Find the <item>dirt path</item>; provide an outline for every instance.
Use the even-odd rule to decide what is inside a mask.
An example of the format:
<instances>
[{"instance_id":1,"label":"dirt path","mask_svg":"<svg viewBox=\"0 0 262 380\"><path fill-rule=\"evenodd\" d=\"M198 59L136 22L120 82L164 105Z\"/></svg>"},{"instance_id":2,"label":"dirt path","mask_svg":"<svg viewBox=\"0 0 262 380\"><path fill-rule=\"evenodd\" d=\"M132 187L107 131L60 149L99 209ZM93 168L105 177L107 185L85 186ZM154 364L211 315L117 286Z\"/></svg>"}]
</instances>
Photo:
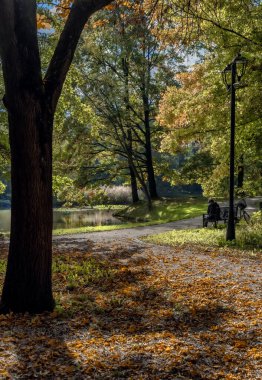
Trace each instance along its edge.
<instances>
[{"instance_id":1,"label":"dirt path","mask_svg":"<svg viewBox=\"0 0 262 380\"><path fill-rule=\"evenodd\" d=\"M139 227L109 231L98 232L78 234L71 234L58 236L54 236L53 240L56 242L82 242L86 240L90 240L94 242L118 241L120 239L135 239L147 235L170 231L174 229L198 228L202 227L202 217L197 217L195 218L181 220L164 224L155 225L151 226Z\"/></svg>"}]
</instances>

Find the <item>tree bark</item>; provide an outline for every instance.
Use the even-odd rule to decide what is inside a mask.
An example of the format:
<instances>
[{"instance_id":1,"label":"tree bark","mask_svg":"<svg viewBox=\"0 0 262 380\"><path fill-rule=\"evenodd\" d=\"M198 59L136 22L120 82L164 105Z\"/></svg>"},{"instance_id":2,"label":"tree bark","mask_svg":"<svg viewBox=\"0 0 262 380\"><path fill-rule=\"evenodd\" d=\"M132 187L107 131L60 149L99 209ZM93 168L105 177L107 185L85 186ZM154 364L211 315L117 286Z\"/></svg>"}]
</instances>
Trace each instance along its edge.
<instances>
[{"instance_id":1,"label":"tree bark","mask_svg":"<svg viewBox=\"0 0 262 380\"><path fill-rule=\"evenodd\" d=\"M123 56L122 61L122 67L124 76L125 94L124 100L126 107L126 112L128 123L130 122L130 106L129 85L129 65L128 58ZM129 163L129 168L131 184L132 198L132 202L135 203L139 201L136 176L133 167ZM132 131L131 127L128 126L127 135L127 142L130 155L133 156L133 146Z\"/></svg>"},{"instance_id":2,"label":"tree bark","mask_svg":"<svg viewBox=\"0 0 262 380\"><path fill-rule=\"evenodd\" d=\"M131 184L132 198L132 202L135 203L139 201L138 190L137 186L137 182L135 174L132 167L130 166L129 165L130 178Z\"/></svg>"},{"instance_id":3,"label":"tree bark","mask_svg":"<svg viewBox=\"0 0 262 380\"><path fill-rule=\"evenodd\" d=\"M42 80L41 67L37 37L36 14L36 1L20 0L2 0L0 18L0 53L2 61L5 89L4 103L8 112L11 155L11 175L12 195L10 243L8 261L0 308L0 312L22 312L39 313L52 310L54 306L52 291L51 271L52 259L52 132L54 112L82 30L89 17L96 11L113 0L75 0L47 72L45 80Z\"/></svg>"},{"instance_id":4,"label":"tree bark","mask_svg":"<svg viewBox=\"0 0 262 380\"><path fill-rule=\"evenodd\" d=\"M150 114L150 110L149 97L148 93L150 80L150 69L148 60L149 58L146 52L146 44L144 44L144 59L145 57L144 71L142 75L142 84L141 84L143 104L144 115L145 137L145 149L146 165L147 171L149 192L152 199L158 199L158 196L156 184L153 164L152 151L151 137Z\"/></svg>"},{"instance_id":5,"label":"tree bark","mask_svg":"<svg viewBox=\"0 0 262 380\"><path fill-rule=\"evenodd\" d=\"M19 2L5 0L0 18L0 47L5 85L4 103L8 111L9 127L9 135L11 154L11 176L12 196L10 244L7 268L1 302L1 309L5 312L11 311L18 312L40 312L53 309L54 303L52 295L51 274L52 234L52 131L53 115L48 111L48 107L45 101L44 87L42 82L40 58L38 48L36 22L36 3L23 0Z\"/></svg>"},{"instance_id":6,"label":"tree bark","mask_svg":"<svg viewBox=\"0 0 262 380\"><path fill-rule=\"evenodd\" d=\"M160 198L158 196L154 172L152 154L151 137L150 120L150 116L149 111L145 105L144 115L145 119L145 150L146 164L148 179L148 184L150 195L152 199L156 199Z\"/></svg>"},{"instance_id":7,"label":"tree bark","mask_svg":"<svg viewBox=\"0 0 262 380\"><path fill-rule=\"evenodd\" d=\"M51 281L52 232L52 117L46 110L42 108L37 99L30 97L19 102L23 110L20 114L9 112L11 160L12 205L11 214L11 230L8 262L2 297L2 307L4 311L39 313L45 311L51 311L54 306ZM48 126L48 131L44 136L41 132L44 126Z\"/></svg>"},{"instance_id":8,"label":"tree bark","mask_svg":"<svg viewBox=\"0 0 262 380\"><path fill-rule=\"evenodd\" d=\"M137 185L137 181L134 169L133 169L132 165L129 164L130 179L131 183L132 198L132 202L135 203L139 201L138 190ZM133 155L132 138L132 132L130 128L128 131L128 138L129 152L131 156Z\"/></svg>"}]
</instances>

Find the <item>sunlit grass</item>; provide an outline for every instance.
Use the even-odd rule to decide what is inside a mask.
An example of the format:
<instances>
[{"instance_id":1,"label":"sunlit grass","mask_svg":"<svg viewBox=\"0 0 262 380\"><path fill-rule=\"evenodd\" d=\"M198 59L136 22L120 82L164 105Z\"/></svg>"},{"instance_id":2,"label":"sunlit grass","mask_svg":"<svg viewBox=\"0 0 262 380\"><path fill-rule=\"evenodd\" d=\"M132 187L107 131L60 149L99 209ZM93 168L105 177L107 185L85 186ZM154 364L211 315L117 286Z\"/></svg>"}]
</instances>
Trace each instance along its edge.
<instances>
[{"instance_id":1,"label":"sunlit grass","mask_svg":"<svg viewBox=\"0 0 262 380\"><path fill-rule=\"evenodd\" d=\"M246 249L254 249L258 250L262 248L262 223L259 221L254 221L253 223L247 224L243 222L236 226L236 240L232 241L226 241L226 229L224 225L219 228L204 228L198 229L176 230L146 237L144 240L159 244L174 246L182 246L190 244L204 246L224 247L228 246Z\"/></svg>"},{"instance_id":2,"label":"sunlit grass","mask_svg":"<svg viewBox=\"0 0 262 380\"><path fill-rule=\"evenodd\" d=\"M130 220L139 221L155 221L157 225L157 223L164 223L177 220L193 217L200 215L206 211L206 200L202 199L192 199L175 200L171 199L161 200L154 201L152 209L148 211L148 205L144 202L139 202L138 204L132 205L121 211L117 215L126 218Z\"/></svg>"},{"instance_id":3,"label":"sunlit grass","mask_svg":"<svg viewBox=\"0 0 262 380\"><path fill-rule=\"evenodd\" d=\"M205 229L203 228L201 229L174 230L169 232L149 236L143 239L157 244L161 244L175 246L180 245L182 246L188 244L196 244L208 246L219 246L221 241L222 241L225 233L222 229Z\"/></svg>"},{"instance_id":4,"label":"sunlit grass","mask_svg":"<svg viewBox=\"0 0 262 380\"><path fill-rule=\"evenodd\" d=\"M66 229L57 229L53 230L53 235L73 234L82 233L100 232L105 231L119 230L120 229L132 228L147 225L154 224L156 223L144 223L140 222L142 223L128 223L120 225L114 225L94 226L90 226L74 228Z\"/></svg>"}]
</instances>

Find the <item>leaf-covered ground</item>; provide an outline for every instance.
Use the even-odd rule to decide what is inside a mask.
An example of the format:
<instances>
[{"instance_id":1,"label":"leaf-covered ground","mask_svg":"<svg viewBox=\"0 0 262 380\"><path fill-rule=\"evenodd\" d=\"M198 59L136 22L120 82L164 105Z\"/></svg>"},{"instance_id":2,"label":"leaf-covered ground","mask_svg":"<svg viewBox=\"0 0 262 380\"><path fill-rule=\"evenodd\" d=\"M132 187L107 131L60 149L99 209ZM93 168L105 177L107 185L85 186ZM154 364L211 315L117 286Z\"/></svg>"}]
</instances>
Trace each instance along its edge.
<instances>
[{"instance_id":1,"label":"leaf-covered ground","mask_svg":"<svg viewBox=\"0 0 262 380\"><path fill-rule=\"evenodd\" d=\"M54 250L54 289L57 305L54 313L39 316L21 315L0 316L0 379L136 379L253 380L262 378L261 321L261 295L259 287L261 281L259 252L254 256L229 249L188 246L177 248L162 247L139 242L125 240L121 242L96 244L90 242L70 244L56 243ZM7 247L1 245L0 278L2 284Z\"/></svg>"}]
</instances>

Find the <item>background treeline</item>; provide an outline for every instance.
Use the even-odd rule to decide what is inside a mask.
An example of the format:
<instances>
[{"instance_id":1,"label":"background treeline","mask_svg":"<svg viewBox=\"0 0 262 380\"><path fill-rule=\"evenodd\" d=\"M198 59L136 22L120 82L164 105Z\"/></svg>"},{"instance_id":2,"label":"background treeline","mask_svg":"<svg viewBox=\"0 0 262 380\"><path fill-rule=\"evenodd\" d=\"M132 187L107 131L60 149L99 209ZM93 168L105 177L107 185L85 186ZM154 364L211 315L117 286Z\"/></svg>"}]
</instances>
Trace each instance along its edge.
<instances>
[{"instance_id":1,"label":"background treeline","mask_svg":"<svg viewBox=\"0 0 262 380\"><path fill-rule=\"evenodd\" d=\"M106 201L110 192L107 187L127 185L131 188L131 198L133 202L145 197L149 203L159 196L174 196L179 191L199 191L201 185L205 196L226 196L228 187L229 143L229 97L221 77L220 73L238 52L250 60L243 80L247 86L237 91L236 171L236 186L239 191L251 195L261 194L262 159L261 154L262 139L261 110L261 50L262 42L260 2L239 0L234 2L216 1L153 1L131 0L114 2L99 13L86 28L81 38L78 50L66 81L55 118L54 141L54 167L53 188L55 196L61 203L85 205ZM43 68L49 60L65 17L66 7L61 8L61 13L53 13L51 4L41 9L42 25L39 34ZM9 182L10 168L6 113L3 106L0 110L0 193L5 192L4 198L8 200L10 193ZM0 91L3 96L3 78L0 76ZM190 65L185 65L185 57L190 57Z\"/></svg>"}]
</instances>

